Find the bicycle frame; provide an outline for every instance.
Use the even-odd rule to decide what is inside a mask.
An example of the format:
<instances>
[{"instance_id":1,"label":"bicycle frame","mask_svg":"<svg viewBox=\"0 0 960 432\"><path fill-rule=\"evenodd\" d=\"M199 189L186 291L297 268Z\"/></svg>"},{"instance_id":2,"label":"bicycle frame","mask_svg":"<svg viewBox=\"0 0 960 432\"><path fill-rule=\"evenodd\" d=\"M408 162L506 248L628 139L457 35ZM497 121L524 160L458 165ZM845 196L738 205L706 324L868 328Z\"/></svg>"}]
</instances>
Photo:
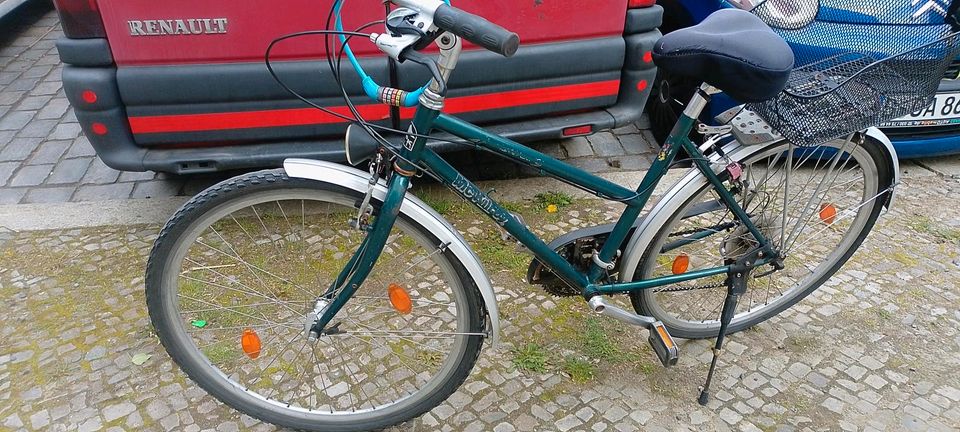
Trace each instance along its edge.
<instances>
[{"instance_id":1,"label":"bicycle frame","mask_svg":"<svg viewBox=\"0 0 960 432\"><path fill-rule=\"evenodd\" d=\"M375 264L386 242L410 183L410 178L418 169L429 171L446 186L479 209L531 251L537 259L570 284L581 289L583 297L588 300L597 295L625 293L728 273L732 270L729 265L631 282L608 283L603 281L607 270L596 262L612 263L655 188L666 173L681 148L691 157L699 171L705 176L725 205L758 241L766 258L755 264L762 265L777 257L769 241L765 238L723 183L726 174L717 175L699 148L688 137L713 88L705 84L693 97L637 189L633 191L557 160L540 152L429 107L422 103L418 107L409 130L421 135L415 138L407 136L388 182L388 191L365 240L325 295L332 295L338 287L342 288L313 327L320 332L360 286ZM471 142L498 155L581 187L606 199L622 202L626 207L588 271L583 273L553 250L527 227L432 150L426 147L426 135L434 131L442 131Z\"/></svg>"}]
</instances>

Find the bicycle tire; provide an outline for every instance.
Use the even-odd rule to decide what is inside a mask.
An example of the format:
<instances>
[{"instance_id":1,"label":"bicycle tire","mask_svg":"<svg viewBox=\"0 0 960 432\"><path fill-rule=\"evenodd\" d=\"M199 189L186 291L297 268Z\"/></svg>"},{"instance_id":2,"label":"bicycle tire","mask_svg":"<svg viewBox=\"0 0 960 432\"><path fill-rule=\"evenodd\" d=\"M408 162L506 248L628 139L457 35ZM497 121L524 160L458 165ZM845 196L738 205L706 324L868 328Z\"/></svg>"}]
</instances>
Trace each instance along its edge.
<instances>
[{"instance_id":1,"label":"bicycle tire","mask_svg":"<svg viewBox=\"0 0 960 432\"><path fill-rule=\"evenodd\" d=\"M355 431L385 428L419 416L441 403L462 384L475 364L481 350L483 336L455 336L461 342L440 369L443 376L430 381L429 391L420 389L396 403L379 408L371 404L372 409L341 413L335 415L278 405L259 394L251 394L228 377L225 372L215 368L209 357L200 350L186 332L183 319L177 312L177 305L171 301L171 292L178 289L170 283L171 274L179 274L178 258L184 256L185 242L192 240L198 225L205 223L210 216L246 199L265 197L295 191L318 197L331 197L358 205L363 194L333 184L289 177L281 170L266 170L238 176L210 187L189 201L169 220L160 233L148 260L146 274L146 297L148 310L159 339L172 358L191 379L210 394L231 407L263 421L300 430ZM485 314L479 292L463 265L450 250L441 247L435 257L455 280L448 282L458 301L458 319L462 318L469 333L482 333L485 327ZM394 230L410 228L419 241L439 242L427 229L411 218L401 213Z\"/></svg>"},{"instance_id":2,"label":"bicycle tire","mask_svg":"<svg viewBox=\"0 0 960 432\"><path fill-rule=\"evenodd\" d=\"M857 232L850 236L845 234L842 238L842 250L834 250L829 257L829 264L822 263L815 268L814 276L790 289L771 301L769 297L757 309L752 306L743 313L738 306L738 312L728 328L728 333L738 332L756 325L780 313L798 302L817 289L842 267L862 243L874 225L882 209L880 188L892 183L892 174L881 144L865 136L862 144L850 149L862 170L863 164L876 173L869 181L864 180L864 190L861 197L870 201L858 207L854 222L858 223ZM719 310L727 289L722 283L726 276L721 275L708 280L697 280L660 289L646 290L630 294L631 302L637 313L655 317L664 323L673 336L689 339L715 338L719 331ZM672 197L673 203L667 203L662 210L672 212L665 222L656 228L657 232L646 249L633 277L637 280L667 274L664 270L657 272L653 269L668 264L661 253L666 242L694 204L699 201L713 188L703 179L699 188L685 194ZM695 291L710 292L702 296L712 296L716 304L710 304L710 311L697 304L692 309L700 307L704 316L717 312L712 319L680 319L676 311L669 311L665 305L669 290L678 288L676 296ZM780 141L768 145L765 149L754 153L744 161L745 165L779 154L787 148L787 141ZM712 263L718 265L730 264L731 260ZM747 293L741 296L741 307L747 299ZM713 284L712 288L696 288ZM704 305L709 302L700 300ZM662 263L657 264L658 257Z\"/></svg>"}]
</instances>

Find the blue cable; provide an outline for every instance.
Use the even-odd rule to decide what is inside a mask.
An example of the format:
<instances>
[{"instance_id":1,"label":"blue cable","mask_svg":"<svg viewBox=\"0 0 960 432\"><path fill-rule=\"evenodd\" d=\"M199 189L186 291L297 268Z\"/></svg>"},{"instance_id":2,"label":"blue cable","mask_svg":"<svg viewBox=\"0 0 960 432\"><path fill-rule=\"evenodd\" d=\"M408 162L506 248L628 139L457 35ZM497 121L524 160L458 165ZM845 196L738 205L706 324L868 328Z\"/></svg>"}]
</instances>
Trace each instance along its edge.
<instances>
[{"instance_id":1,"label":"blue cable","mask_svg":"<svg viewBox=\"0 0 960 432\"><path fill-rule=\"evenodd\" d=\"M349 61L361 79L362 87L366 95L374 101L379 102L379 94L382 87L375 82L363 69L354 55L347 41L346 36L340 33L339 37L345 53ZM413 92L409 92L401 104L405 107L412 107L417 105L420 96L430 83L428 83ZM336 0L334 7L334 12L336 17L335 24L336 31L344 31L341 18L341 11L344 0ZM442 0L448 5L450 0Z\"/></svg>"}]
</instances>

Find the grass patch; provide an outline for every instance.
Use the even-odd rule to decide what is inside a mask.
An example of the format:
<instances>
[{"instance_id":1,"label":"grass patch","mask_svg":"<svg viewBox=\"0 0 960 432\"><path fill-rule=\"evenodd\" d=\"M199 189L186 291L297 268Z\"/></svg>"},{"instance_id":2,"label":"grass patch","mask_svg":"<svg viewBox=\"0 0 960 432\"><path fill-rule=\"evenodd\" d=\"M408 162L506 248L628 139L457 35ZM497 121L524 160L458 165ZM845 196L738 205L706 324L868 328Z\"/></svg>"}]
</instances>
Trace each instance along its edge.
<instances>
[{"instance_id":1,"label":"grass patch","mask_svg":"<svg viewBox=\"0 0 960 432\"><path fill-rule=\"evenodd\" d=\"M802 334L794 334L785 338L785 345L792 351L803 351L814 347L818 345L817 339L815 336Z\"/></svg>"},{"instance_id":2,"label":"grass patch","mask_svg":"<svg viewBox=\"0 0 960 432\"><path fill-rule=\"evenodd\" d=\"M423 194L425 195L418 197L424 202L440 214L446 216L453 214L459 210L460 202L441 196L433 194Z\"/></svg>"},{"instance_id":3,"label":"grass patch","mask_svg":"<svg viewBox=\"0 0 960 432\"><path fill-rule=\"evenodd\" d=\"M499 268L508 270L522 277L525 275L531 258L530 256L517 250L517 247L512 243L507 243L500 239L499 232L495 231L474 240L473 249L485 263L490 263L492 268Z\"/></svg>"},{"instance_id":4,"label":"grass patch","mask_svg":"<svg viewBox=\"0 0 960 432\"><path fill-rule=\"evenodd\" d=\"M641 362L637 364L637 369L643 374L648 376L652 375L657 372L658 368L655 364L648 362Z\"/></svg>"},{"instance_id":5,"label":"grass patch","mask_svg":"<svg viewBox=\"0 0 960 432\"><path fill-rule=\"evenodd\" d=\"M935 237L938 241L945 242L956 242L960 241L960 229L951 228L943 226L928 217L922 216L908 223L911 228L918 232L927 234Z\"/></svg>"},{"instance_id":6,"label":"grass patch","mask_svg":"<svg viewBox=\"0 0 960 432\"><path fill-rule=\"evenodd\" d=\"M511 201L502 201L497 203L504 209L513 213L519 213L527 209L522 203Z\"/></svg>"},{"instance_id":7,"label":"grass patch","mask_svg":"<svg viewBox=\"0 0 960 432\"><path fill-rule=\"evenodd\" d=\"M614 362L614 363L624 361L624 354L610 339L606 330L599 319L591 317L587 319L583 337L584 350L586 355L593 359Z\"/></svg>"},{"instance_id":8,"label":"grass patch","mask_svg":"<svg viewBox=\"0 0 960 432\"><path fill-rule=\"evenodd\" d=\"M575 383L584 383L592 380L596 374L596 369L594 365L587 361L573 357L567 357L564 361L562 368L570 377Z\"/></svg>"},{"instance_id":9,"label":"grass patch","mask_svg":"<svg viewBox=\"0 0 960 432\"><path fill-rule=\"evenodd\" d=\"M513 350L514 357L512 361L515 367L521 370L541 373L547 371L548 355L546 350L538 344L532 343L528 343L527 345Z\"/></svg>"},{"instance_id":10,"label":"grass patch","mask_svg":"<svg viewBox=\"0 0 960 432\"><path fill-rule=\"evenodd\" d=\"M573 197L567 193L561 192L546 192L535 195L534 199L539 209L544 209L551 204L557 206L558 208L567 206L573 203Z\"/></svg>"}]
</instances>

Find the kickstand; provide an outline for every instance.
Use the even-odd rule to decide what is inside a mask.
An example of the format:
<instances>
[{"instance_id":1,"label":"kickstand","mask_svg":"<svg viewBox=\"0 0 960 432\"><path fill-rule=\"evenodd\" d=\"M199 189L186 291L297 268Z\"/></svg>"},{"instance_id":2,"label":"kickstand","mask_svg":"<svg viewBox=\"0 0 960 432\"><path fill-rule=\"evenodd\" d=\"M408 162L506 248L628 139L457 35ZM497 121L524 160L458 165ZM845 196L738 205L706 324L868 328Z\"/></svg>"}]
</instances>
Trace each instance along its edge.
<instances>
[{"instance_id":1,"label":"kickstand","mask_svg":"<svg viewBox=\"0 0 960 432\"><path fill-rule=\"evenodd\" d=\"M746 272L742 271L732 271L728 274L727 283L727 293L721 314L719 331L713 351L713 355L707 377L698 399L698 403L703 406L707 405L709 398L709 389L721 352L722 346L728 327L736 312L737 305L740 295L744 293L746 289Z\"/></svg>"}]
</instances>

